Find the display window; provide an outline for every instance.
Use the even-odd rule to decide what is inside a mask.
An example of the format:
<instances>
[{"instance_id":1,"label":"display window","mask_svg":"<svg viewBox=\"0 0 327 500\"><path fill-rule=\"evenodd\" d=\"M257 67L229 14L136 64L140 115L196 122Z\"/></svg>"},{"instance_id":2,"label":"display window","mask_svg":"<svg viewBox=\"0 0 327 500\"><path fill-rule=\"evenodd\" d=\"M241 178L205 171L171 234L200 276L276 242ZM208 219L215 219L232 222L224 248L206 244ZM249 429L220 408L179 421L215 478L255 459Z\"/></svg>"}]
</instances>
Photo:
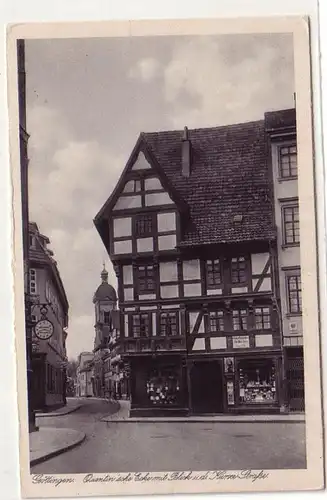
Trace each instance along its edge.
<instances>
[{"instance_id":1,"label":"display window","mask_svg":"<svg viewBox=\"0 0 327 500\"><path fill-rule=\"evenodd\" d=\"M155 406L172 406L178 404L178 400L180 391L180 382L178 370L173 367L165 367L160 369L155 369L150 372L148 378L146 385L147 394L151 404Z\"/></svg>"},{"instance_id":2,"label":"display window","mask_svg":"<svg viewBox=\"0 0 327 500\"><path fill-rule=\"evenodd\" d=\"M239 400L241 404L273 404L276 400L276 383L275 368L273 360L266 359L260 360L243 360L239 361L238 366L239 392Z\"/></svg>"}]
</instances>

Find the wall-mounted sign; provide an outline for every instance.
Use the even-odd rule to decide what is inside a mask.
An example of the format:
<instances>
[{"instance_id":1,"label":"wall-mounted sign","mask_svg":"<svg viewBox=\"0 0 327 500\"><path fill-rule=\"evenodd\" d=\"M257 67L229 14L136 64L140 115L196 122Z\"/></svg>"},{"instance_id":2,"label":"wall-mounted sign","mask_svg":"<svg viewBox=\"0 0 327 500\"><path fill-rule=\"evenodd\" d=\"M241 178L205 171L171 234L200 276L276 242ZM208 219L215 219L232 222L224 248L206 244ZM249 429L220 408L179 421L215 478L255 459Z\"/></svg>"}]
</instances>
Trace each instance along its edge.
<instances>
[{"instance_id":1,"label":"wall-mounted sign","mask_svg":"<svg viewBox=\"0 0 327 500\"><path fill-rule=\"evenodd\" d=\"M234 397L234 385L233 381L227 381L227 401L228 405L233 405L235 404Z\"/></svg>"},{"instance_id":2,"label":"wall-mounted sign","mask_svg":"<svg viewBox=\"0 0 327 500\"><path fill-rule=\"evenodd\" d=\"M237 336L233 337L233 348L249 348L249 337L247 336L241 335L243 336Z\"/></svg>"},{"instance_id":3,"label":"wall-mounted sign","mask_svg":"<svg viewBox=\"0 0 327 500\"><path fill-rule=\"evenodd\" d=\"M34 328L35 335L40 339L42 340L46 340L50 339L53 334L54 330L54 327L50 320L45 319L41 319L41 320L37 322Z\"/></svg>"},{"instance_id":4,"label":"wall-mounted sign","mask_svg":"<svg viewBox=\"0 0 327 500\"><path fill-rule=\"evenodd\" d=\"M234 358L230 357L226 358L224 358L224 372L227 373L234 373Z\"/></svg>"}]
</instances>

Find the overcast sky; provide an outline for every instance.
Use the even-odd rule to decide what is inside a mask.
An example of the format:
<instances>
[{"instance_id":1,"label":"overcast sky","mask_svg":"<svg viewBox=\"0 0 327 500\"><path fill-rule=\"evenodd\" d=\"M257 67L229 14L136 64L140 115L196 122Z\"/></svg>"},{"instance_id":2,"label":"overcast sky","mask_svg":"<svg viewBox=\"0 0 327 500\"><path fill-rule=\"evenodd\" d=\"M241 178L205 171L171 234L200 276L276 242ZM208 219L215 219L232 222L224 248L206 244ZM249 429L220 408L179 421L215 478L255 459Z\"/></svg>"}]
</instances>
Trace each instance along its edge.
<instances>
[{"instance_id":1,"label":"overcast sky","mask_svg":"<svg viewBox=\"0 0 327 500\"><path fill-rule=\"evenodd\" d=\"M94 331L94 316L93 295L100 282L102 264L105 258L111 284L116 285L116 279L104 247L93 225L93 218L111 193L141 131L150 131L213 126L262 119L265 111L287 108L294 106L293 57L292 35L235 35L208 37L180 37L83 39L31 40L26 42L27 98L27 120L30 137L29 147L30 165L30 217L50 239L70 304L67 347L69 357L75 357L82 351L93 349Z\"/></svg>"}]
</instances>

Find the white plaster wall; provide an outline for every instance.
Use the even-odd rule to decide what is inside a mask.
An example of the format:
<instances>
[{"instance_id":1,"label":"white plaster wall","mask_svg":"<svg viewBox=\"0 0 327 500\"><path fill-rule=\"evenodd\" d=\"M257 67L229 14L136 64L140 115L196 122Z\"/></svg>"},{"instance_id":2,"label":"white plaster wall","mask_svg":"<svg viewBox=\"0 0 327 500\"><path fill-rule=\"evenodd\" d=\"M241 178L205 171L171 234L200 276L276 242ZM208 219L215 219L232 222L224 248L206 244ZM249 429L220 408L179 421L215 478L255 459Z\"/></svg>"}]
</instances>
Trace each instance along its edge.
<instances>
[{"instance_id":1,"label":"white plaster wall","mask_svg":"<svg viewBox=\"0 0 327 500\"><path fill-rule=\"evenodd\" d=\"M130 240L125 240L127 241L122 241L114 242L114 252L115 254L119 254L132 253L132 241Z\"/></svg>"},{"instance_id":2,"label":"white plaster wall","mask_svg":"<svg viewBox=\"0 0 327 500\"><path fill-rule=\"evenodd\" d=\"M128 319L129 317L128 315L124 315L124 336L127 337L128 337L128 329L129 323Z\"/></svg>"},{"instance_id":3,"label":"white plaster wall","mask_svg":"<svg viewBox=\"0 0 327 500\"><path fill-rule=\"evenodd\" d=\"M210 339L210 345L211 349L226 349L227 347L226 337L213 337L211 338Z\"/></svg>"},{"instance_id":4,"label":"white plaster wall","mask_svg":"<svg viewBox=\"0 0 327 500\"><path fill-rule=\"evenodd\" d=\"M156 313L152 313L152 332L153 336L156 336L157 332L156 315Z\"/></svg>"},{"instance_id":5,"label":"white plaster wall","mask_svg":"<svg viewBox=\"0 0 327 500\"><path fill-rule=\"evenodd\" d=\"M113 209L114 210L121 210L133 208L137 208L141 207L141 197L140 195L136 195L134 196L121 196L117 201Z\"/></svg>"},{"instance_id":6,"label":"white plaster wall","mask_svg":"<svg viewBox=\"0 0 327 500\"><path fill-rule=\"evenodd\" d=\"M128 265L129 266L123 266L123 283L126 284L133 284L133 270L132 266Z\"/></svg>"},{"instance_id":7,"label":"white plaster wall","mask_svg":"<svg viewBox=\"0 0 327 500\"><path fill-rule=\"evenodd\" d=\"M184 296L186 297L197 296L201 296L201 283L192 283L190 284L184 284Z\"/></svg>"},{"instance_id":8,"label":"white plaster wall","mask_svg":"<svg viewBox=\"0 0 327 500\"><path fill-rule=\"evenodd\" d=\"M205 339L203 338L198 338L197 340L196 338L192 350L195 351L201 350L205 350Z\"/></svg>"},{"instance_id":9,"label":"white plaster wall","mask_svg":"<svg viewBox=\"0 0 327 500\"><path fill-rule=\"evenodd\" d=\"M233 287L231 290L231 292L237 294L244 293L248 293L248 287Z\"/></svg>"},{"instance_id":10,"label":"white plaster wall","mask_svg":"<svg viewBox=\"0 0 327 500\"><path fill-rule=\"evenodd\" d=\"M132 168L132 170L137 170L150 169L151 167L151 166L145 157L144 153L142 152L140 152Z\"/></svg>"},{"instance_id":11,"label":"white plaster wall","mask_svg":"<svg viewBox=\"0 0 327 500\"><path fill-rule=\"evenodd\" d=\"M221 295L222 293L222 289L207 289L207 295Z\"/></svg>"},{"instance_id":12,"label":"white plaster wall","mask_svg":"<svg viewBox=\"0 0 327 500\"><path fill-rule=\"evenodd\" d=\"M261 285L259 289L260 292L265 291L271 291L272 289L272 287L271 278L269 277L265 278L264 278Z\"/></svg>"},{"instance_id":13,"label":"white plaster wall","mask_svg":"<svg viewBox=\"0 0 327 500\"><path fill-rule=\"evenodd\" d=\"M162 262L159 267L160 275L160 280L161 282L165 282L178 281L178 277L177 264L176 262Z\"/></svg>"},{"instance_id":14,"label":"white plaster wall","mask_svg":"<svg viewBox=\"0 0 327 500\"><path fill-rule=\"evenodd\" d=\"M159 236L158 239L158 246L160 251L167 250L175 249L176 247L176 235L172 235Z\"/></svg>"},{"instance_id":15,"label":"white plaster wall","mask_svg":"<svg viewBox=\"0 0 327 500\"><path fill-rule=\"evenodd\" d=\"M255 343L256 347L269 347L273 346L273 338L271 334L257 334L259 335L255 335Z\"/></svg>"},{"instance_id":16,"label":"white plaster wall","mask_svg":"<svg viewBox=\"0 0 327 500\"><path fill-rule=\"evenodd\" d=\"M173 203L173 202L167 192L161 192L163 193L159 193L147 194L145 196L145 205L148 206L154 206L169 205Z\"/></svg>"},{"instance_id":17,"label":"white plaster wall","mask_svg":"<svg viewBox=\"0 0 327 500\"><path fill-rule=\"evenodd\" d=\"M163 189L163 187L159 179L155 177L151 178L146 178L145 181L145 189L146 191L151 190Z\"/></svg>"},{"instance_id":18,"label":"white plaster wall","mask_svg":"<svg viewBox=\"0 0 327 500\"><path fill-rule=\"evenodd\" d=\"M153 238L151 237L149 238L141 238L137 239L137 251L141 253L144 252L153 252L154 247Z\"/></svg>"},{"instance_id":19,"label":"white plaster wall","mask_svg":"<svg viewBox=\"0 0 327 500\"><path fill-rule=\"evenodd\" d=\"M183 277L184 281L198 279L200 279L200 263L198 259L194 259L196 260L184 261L183 264Z\"/></svg>"},{"instance_id":20,"label":"white plaster wall","mask_svg":"<svg viewBox=\"0 0 327 500\"><path fill-rule=\"evenodd\" d=\"M131 236L132 234L132 222L130 217L125 217L127 218L118 218L114 219L113 223L114 227L114 237L120 237Z\"/></svg>"},{"instance_id":21,"label":"white plaster wall","mask_svg":"<svg viewBox=\"0 0 327 500\"><path fill-rule=\"evenodd\" d=\"M189 320L190 332L191 334L193 330L198 316L199 314L199 312L195 312L191 311L193 312L189 312Z\"/></svg>"},{"instance_id":22,"label":"white plaster wall","mask_svg":"<svg viewBox=\"0 0 327 500\"><path fill-rule=\"evenodd\" d=\"M269 257L269 253L259 253L255 254L251 254L251 260L252 274L261 274L267 262Z\"/></svg>"},{"instance_id":23,"label":"white plaster wall","mask_svg":"<svg viewBox=\"0 0 327 500\"><path fill-rule=\"evenodd\" d=\"M129 182L128 180L124 187L123 192L137 192L141 190L141 184L139 180L130 180Z\"/></svg>"},{"instance_id":24,"label":"white plaster wall","mask_svg":"<svg viewBox=\"0 0 327 500\"><path fill-rule=\"evenodd\" d=\"M164 213L159 213L158 216L158 230L159 234L161 232L172 231L176 230L176 214L173 212L168 212Z\"/></svg>"},{"instance_id":25,"label":"white plaster wall","mask_svg":"<svg viewBox=\"0 0 327 500\"><path fill-rule=\"evenodd\" d=\"M125 288L124 291L124 300L126 301L130 301L134 299L134 295L133 288Z\"/></svg>"},{"instance_id":26,"label":"white plaster wall","mask_svg":"<svg viewBox=\"0 0 327 500\"><path fill-rule=\"evenodd\" d=\"M161 289L161 298L175 298L179 296L178 290L178 286L176 285L163 285L165 286L161 286L160 291Z\"/></svg>"}]
</instances>

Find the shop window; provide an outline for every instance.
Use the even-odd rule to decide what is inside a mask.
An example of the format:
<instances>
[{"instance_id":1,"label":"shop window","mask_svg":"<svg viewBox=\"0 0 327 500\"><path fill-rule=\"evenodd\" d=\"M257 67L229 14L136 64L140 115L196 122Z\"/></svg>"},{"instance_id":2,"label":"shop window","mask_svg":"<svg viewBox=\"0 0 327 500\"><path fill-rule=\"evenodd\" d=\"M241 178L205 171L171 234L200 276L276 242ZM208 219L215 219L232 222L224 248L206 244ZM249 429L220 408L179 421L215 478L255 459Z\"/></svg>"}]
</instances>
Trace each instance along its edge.
<instances>
[{"instance_id":1,"label":"shop window","mask_svg":"<svg viewBox=\"0 0 327 500\"><path fill-rule=\"evenodd\" d=\"M255 325L257 330L271 329L271 321L270 308L268 307L258 307L256 308L255 309Z\"/></svg>"},{"instance_id":2,"label":"shop window","mask_svg":"<svg viewBox=\"0 0 327 500\"><path fill-rule=\"evenodd\" d=\"M154 406L173 406L179 403L178 402L180 391L180 382L178 370L174 367L168 367L154 369L149 373L146 385L146 390L150 403Z\"/></svg>"},{"instance_id":3,"label":"shop window","mask_svg":"<svg viewBox=\"0 0 327 500\"><path fill-rule=\"evenodd\" d=\"M291 146L284 146L279 149L279 166L280 176L282 179L293 178L297 178L297 148L295 144Z\"/></svg>"},{"instance_id":4,"label":"shop window","mask_svg":"<svg viewBox=\"0 0 327 500\"><path fill-rule=\"evenodd\" d=\"M139 293L153 293L155 290L154 270L154 266L150 265L146 266L139 266L138 269L138 283Z\"/></svg>"},{"instance_id":5,"label":"shop window","mask_svg":"<svg viewBox=\"0 0 327 500\"><path fill-rule=\"evenodd\" d=\"M175 312L169 312L165 313L161 313L160 316L160 335L167 336L174 336L178 335L178 328L177 313Z\"/></svg>"},{"instance_id":6,"label":"shop window","mask_svg":"<svg viewBox=\"0 0 327 500\"><path fill-rule=\"evenodd\" d=\"M211 333L222 331L224 331L224 312L221 310L217 311L213 311L209 313L209 329Z\"/></svg>"},{"instance_id":7,"label":"shop window","mask_svg":"<svg viewBox=\"0 0 327 500\"><path fill-rule=\"evenodd\" d=\"M247 281L246 272L246 261L244 257L235 257L237 258L232 258L231 265L231 279L233 284L241 284L246 282Z\"/></svg>"},{"instance_id":8,"label":"shop window","mask_svg":"<svg viewBox=\"0 0 327 500\"><path fill-rule=\"evenodd\" d=\"M233 330L247 330L247 310L245 309L234 309L232 315L233 326Z\"/></svg>"},{"instance_id":9,"label":"shop window","mask_svg":"<svg viewBox=\"0 0 327 500\"><path fill-rule=\"evenodd\" d=\"M297 204L292 206L287 206L282 208L283 227L284 245L292 245L299 244L300 240L299 215L299 207Z\"/></svg>"},{"instance_id":10,"label":"shop window","mask_svg":"<svg viewBox=\"0 0 327 500\"><path fill-rule=\"evenodd\" d=\"M241 404L270 404L276 402L276 391L275 368L272 360L241 360L238 365L239 389L239 399Z\"/></svg>"},{"instance_id":11,"label":"shop window","mask_svg":"<svg viewBox=\"0 0 327 500\"><path fill-rule=\"evenodd\" d=\"M220 261L218 259L216 260L208 260L206 263L206 270L207 288L212 289L216 288L216 287L222 283L222 278Z\"/></svg>"},{"instance_id":12,"label":"shop window","mask_svg":"<svg viewBox=\"0 0 327 500\"><path fill-rule=\"evenodd\" d=\"M300 274L296 274L298 275L287 276L287 286L288 298L289 314L301 314L302 310L302 297L301 282L301 278Z\"/></svg>"},{"instance_id":13,"label":"shop window","mask_svg":"<svg viewBox=\"0 0 327 500\"><path fill-rule=\"evenodd\" d=\"M132 331L133 337L149 337L150 335L150 327L149 316L148 312L143 314L137 314L132 316Z\"/></svg>"}]
</instances>

